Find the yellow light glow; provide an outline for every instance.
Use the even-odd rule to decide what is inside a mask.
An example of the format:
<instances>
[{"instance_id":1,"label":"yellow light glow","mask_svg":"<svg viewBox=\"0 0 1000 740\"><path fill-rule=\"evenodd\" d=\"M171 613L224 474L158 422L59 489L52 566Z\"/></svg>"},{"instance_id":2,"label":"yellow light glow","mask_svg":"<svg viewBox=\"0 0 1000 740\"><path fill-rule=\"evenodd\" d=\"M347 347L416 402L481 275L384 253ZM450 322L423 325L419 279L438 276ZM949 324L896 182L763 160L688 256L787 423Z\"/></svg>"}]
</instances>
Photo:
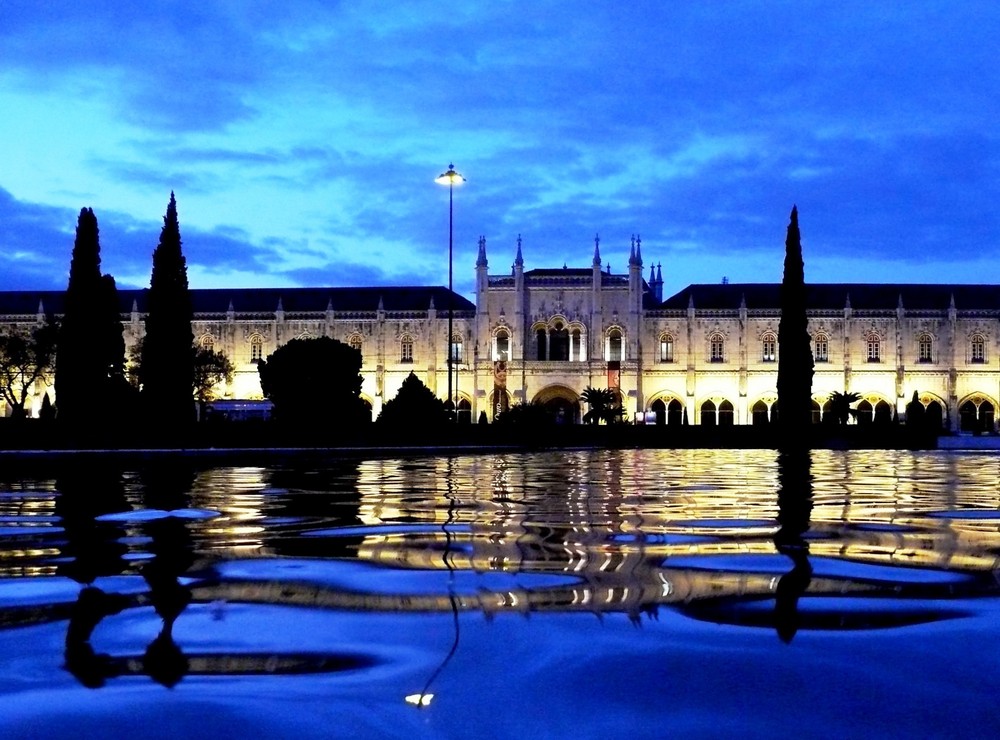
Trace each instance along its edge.
<instances>
[{"instance_id":1,"label":"yellow light glow","mask_svg":"<svg viewBox=\"0 0 1000 740\"><path fill-rule=\"evenodd\" d=\"M454 170L454 165L450 164L448 170L440 175L434 181L439 184L453 186L459 186L465 182L465 178L460 174Z\"/></svg>"}]
</instances>

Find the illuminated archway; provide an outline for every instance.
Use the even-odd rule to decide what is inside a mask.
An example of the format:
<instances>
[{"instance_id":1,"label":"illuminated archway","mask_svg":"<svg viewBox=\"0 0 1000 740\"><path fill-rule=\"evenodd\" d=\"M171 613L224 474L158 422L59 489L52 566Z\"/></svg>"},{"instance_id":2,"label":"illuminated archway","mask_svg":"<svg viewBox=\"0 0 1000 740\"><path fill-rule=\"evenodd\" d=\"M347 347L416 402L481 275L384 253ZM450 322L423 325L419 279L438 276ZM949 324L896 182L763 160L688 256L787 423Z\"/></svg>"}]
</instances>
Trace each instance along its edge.
<instances>
[{"instance_id":1,"label":"illuminated archway","mask_svg":"<svg viewBox=\"0 0 1000 740\"><path fill-rule=\"evenodd\" d=\"M579 399L579 393L563 385L551 385L539 391L531 401L542 404L554 418L557 423L578 424L581 418L581 409Z\"/></svg>"}]
</instances>

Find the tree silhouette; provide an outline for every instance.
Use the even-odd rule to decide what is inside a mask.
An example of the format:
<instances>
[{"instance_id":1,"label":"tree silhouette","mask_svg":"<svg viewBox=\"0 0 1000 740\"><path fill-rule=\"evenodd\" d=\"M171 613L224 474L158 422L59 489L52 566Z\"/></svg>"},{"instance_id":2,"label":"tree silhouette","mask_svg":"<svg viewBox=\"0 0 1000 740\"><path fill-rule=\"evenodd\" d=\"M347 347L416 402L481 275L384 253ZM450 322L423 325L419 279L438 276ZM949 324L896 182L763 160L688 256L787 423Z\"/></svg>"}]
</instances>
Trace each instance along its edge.
<instances>
[{"instance_id":1,"label":"tree silhouette","mask_svg":"<svg viewBox=\"0 0 1000 740\"><path fill-rule=\"evenodd\" d=\"M793 206L787 231L784 269L780 300L781 315L778 334L779 351L777 384L780 427L784 430L786 442L801 438L801 434L811 423L811 394L814 369L806 311L806 298L803 263L797 209Z\"/></svg>"},{"instance_id":2,"label":"tree silhouette","mask_svg":"<svg viewBox=\"0 0 1000 740\"><path fill-rule=\"evenodd\" d=\"M397 428L408 426L415 428L426 426L436 427L447 423L449 419L444 403L411 372L402 383L395 397L385 403L377 420L380 425Z\"/></svg>"},{"instance_id":3,"label":"tree silhouette","mask_svg":"<svg viewBox=\"0 0 1000 740\"><path fill-rule=\"evenodd\" d=\"M55 380L57 413L61 423L67 425L80 425L88 421L88 412L96 399L104 400L117 392L116 383L124 369L124 346L116 287L113 278L100 272L100 249L98 221L91 208L85 208L80 211L71 262L64 312L58 337Z\"/></svg>"},{"instance_id":4,"label":"tree silhouette","mask_svg":"<svg viewBox=\"0 0 1000 740\"><path fill-rule=\"evenodd\" d=\"M833 419L835 424L843 425L847 424L851 416L857 416L857 410L851 408L851 404L855 403L861 399L860 394L853 392L847 393L843 393L835 391L829 395L830 409L830 415Z\"/></svg>"},{"instance_id":5,"label":"tree silhouette","mask_svg":"<svg viewBox=\"0 0 1000 740\"><path fill-rule=\"evenodd\" d=\"M140 378L144 411L157 426L169 430L185 427L194 421L194 404L192 392L194 381L193 333L191 327L193 313L187 279L186 262L181 249L181 240L174 193L171 192L159 243L154 252L140 371Z\"/></svg>"},{"instance_id":6,"label":"tree silhouette","mask_svg":"<svg viewBox=\"0 0 1000 740\"><path fill-rule=\"evenodd\" d=\"M356 425L368 414L360 395L362 380L360 373L362 359L359 351L329 337L294 339L279 348L266 359L257 364L263 394L274 404L274 418L283 423L308 423L315 427L317 421L340 425Z\"/></svg>"},{"instance_id":7,"label":"tree silhouette","mask_svg":"<svg viewBox=\"0 0 1000 740\"><path fill-rule=\"evenodd\" d=\"M597 424L602 420L607 424L615 423L622 416L622 408L618 405L615 392L608 388L600 389L587 386L581 395L580 400L588 404L590 409L583 417L584 423Z\"/></svg>"}]
</instances>

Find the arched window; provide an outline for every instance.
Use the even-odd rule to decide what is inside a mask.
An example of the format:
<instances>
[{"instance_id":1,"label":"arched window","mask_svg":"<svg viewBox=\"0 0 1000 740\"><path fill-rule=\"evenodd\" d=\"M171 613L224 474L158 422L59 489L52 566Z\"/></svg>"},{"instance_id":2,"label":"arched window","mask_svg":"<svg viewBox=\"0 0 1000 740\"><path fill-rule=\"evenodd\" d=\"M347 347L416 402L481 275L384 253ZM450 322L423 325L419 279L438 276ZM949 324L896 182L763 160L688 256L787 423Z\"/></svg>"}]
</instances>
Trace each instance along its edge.
<instances>
[{"instance_id":1,"label":"arched window","mask_svg":"<svg viewBox=\"0 0 1000 740\"><path fill-rule=\"evenodd\" d=\"M713 363L719 363L724 362L725 350L725 340L721 333L713 333L709 339L709 360Z\"/></svg>"},{"instance_id":2,"label":"arched window","mask_svg":"<svg viewBox=\"0 0 1000 740\"><path fill-rule=\"evenodd\" d=\"M211 334L206 334L201 337L200 341L200 345L202 349L210 351L214 351L214 338Z\"/></svg>"},{"instance_id":3,"label":"arched window","mask_svg":"<svg viewBox=\"0 0 1000 740\"><path fill-rule=\"evenodd\" d=\"M918 363L928 363L932 362L932 356L933 344L931 336L925 333L918 336L918 355L917 359Z\"/></svg>"},{"instance_id":4,"label":"arched window","mask_svg":"<svg viewBox=\"0 0 1000 740\"><path fill-rule=\"evenodd\" d=\"M667 425L679 425L683 424L684 418L684 412L682 404L676 398L670 401L667 407Z\"/></svg>"},{"instance_id":5,"label":"arched window","mask_svg":"<svg viewBox=\"0 0 1000 740\"><path fill-rule=\"evenodd\" d=\"M821 333L816 335L814 342L814 362L829 362L829 337L825 334Z\"/></svg>"},{"instance_id":6,"label":"arched window","mask_svg":"<svg viewBox=\"0 0 1000 740\"><path fill-rule=\"evenodd\" d=\"M868 400L863 400L858 405L856 418L858 425L867 425L872 423L873 417L873 406Z\"/></svg>"},{"instance_id":7,"label":"arched window","mask_svg":"<svg viewBox=\"0 0 1000 740\"><path fill-rule=\"evenodd\" d=\"M715 426L717 422L716 407L713 401L707 400L701 405L701 425L706 426Z\"/></svg>"},{"instance_id":8,"label":"arched window","mask_svg":"<svg viewBox=\"0 0 1000 740\"><path fill-rule=\"evenodd\" d=\"M876 403L873 412L873 423L884 425L892 424L892 408L888 402L881 400Z\"/></svg>"},{"instance_id":9,"label":"arched window","mask_svg":"<svg viewBox=\"0 0 1000 740\"><path fill-rule=\"evenodd\" d=\"M574 328L570 335L570 361L585 361L586 359L582 338L582 331L578 328Z\"/></svg>"},{"instance_id":10,"label":"arched window","mask_svg":"<svg viewBox=\"0 0 1000 740\"><path fill-rule=\"evenodd\" d=\"M718 411L718 420L719 426L733 426L735 421L734 408L733 404L729 400L724 400L719 404Z\"/></svg>"},{"instance_id":11,"label":"arched window","mask_svg":"<svg viewBox=\"0 0 1000 740\"><path fill-rule=\"evenodd\" d=\"M811 405L811 424L820 424L822 420L822 411L820 405L816 400L812 400Z\"/></svg>"},{"instance_id":12,"label":"arched window","mask_svg":"<svg viewBox=\"0 0 1000 740\"><path fill-rule=\"evenodd\" d=\"M463 362L464 358L463 350L464 350L463 338L460 334L456 333L452 335L450 345L450 359L452 363L459 364Z\"/></svg>"},{"instance_id":13,"label":"arched window","mask_svg":"<svg viewBox=\"0 0 1000 740\"><path fill-rule=\"evenodd\" d=\"M348 342L348 346L357 351L360 352L362 351L363 342L362 337L358 334L354 334L349 337Z\"/></svg>"},{"instance_id":14,"label":"arched window","mask_svg":"<svg viewBox=\"0 0 1000 740\"><path fill-rule=\"evenodd\" d=\"M613 328L608 332L607 339L607 361L612 362L619 362L623 360L623 339L621 330L617 328Z\"/></svg>"},{"instance_id":15,"label":"arched window","mask_svg":"<svg viewBox=\"0 0 1000 740\"><path fill-rule=\"evenodd\" d=\"M767 404L762 400L758 400L753 406L751 410L752 416L752 425L767 425L769 421L769 410Z\"/></svg>"},{"instance_id":16,"label":"arched window","mask_svg":"<svg viewBox=\"0 0 1000 740\"><path fill-rule=\"evenodd\" d=\"M493 356L494 361L505 361L509 360L510 348L510 335L507 329L501 328L496 331L495 338L495 344Z\"/></svg>"},{"instance_id":17,"label":"arched window","mask_svg":"<svg viewBox=\"0 0 1000 740\"><path fill-rule=\"evenodd\" d=\"M972 336L970 342L970 363L982 364L986 362L986 341L984 335L976 333Z\"/></svg>"},{"instance_id":18,"label":"arched window","mask_svg":"<svg viewBox=\"0 0 1000 740\"><path fill-rule=\"evenodd\" d=\"M404 335L400 341L400 363L413 363L413 339L408 335Z\"/></svg>"},{"instance_id":19,"label":"arched window","mask_svg":"<svg viewBox=\"0 0 1000 740\"><path fill-rule=\"evenodd\" d=\"M263 338L259 335L255 334L250 339L250 362L256 362L263 359Z\"/></svg>"},{"instance_id":20,"label":"arched window","mask_svg":"<svg viewBox=\"0 0 1000 740\"><path fill-rule=\"evenodd\" d=\"M776 360L777 340L775 335L771 332L767 332L761 336L761 340L762 362L775 362Z\"/></svg>"},{"instance_id":21,"label":"arched window","mask_svg":"<svg viewBox=\"0 0 1000 740\"><path fill-rule=\"evenodd\" d=\"M556 322L549 335L549 360L554 361L568 361L570 349L570 337L568 329L560 322Z\"/></svg>"},{"instance_id":22,"label":"arched window","mask_svg":"<svg viewBox=\"0 0 1000 740\"><path fill-rule=\"evenodd\" d=\"M546 360L548 356L547 353L547 333L545 328L539 328L535 331L537 351L537 360L542 361Z\"/></svg>"},{"instance_id":23,"label":"arched window","mask_svg":"<svg viewBox=\"0 0 1000 740\"><path fill-rule=\"evenodd\" d=\"M867 335L867 362L872 363L881 363L881 340L878 334L873 332Z\"/></svg>"},{"instance_id":24,"label":"arched window","mask_svg":"<svg viewBox=\"0 0 1000 740\"><path fill-rule=\"evenodd\" d=\"M656 423L658 425L664 425L666 422L666 405L662 399L657 399L651 404L650 409L655 415Z\"/></svg>"},{"instance_id":25,"label":"arched window","mask_svg":"<svg viewBox=\"0 0 1000 740\"><path fill-rule=\"evenodd\" d=\"M659 341L660 350L659 355L659 361L665 363L670 363L674 362L674 339L669 333L665 333L660 336Z\"/></svg>"}]
</instances>

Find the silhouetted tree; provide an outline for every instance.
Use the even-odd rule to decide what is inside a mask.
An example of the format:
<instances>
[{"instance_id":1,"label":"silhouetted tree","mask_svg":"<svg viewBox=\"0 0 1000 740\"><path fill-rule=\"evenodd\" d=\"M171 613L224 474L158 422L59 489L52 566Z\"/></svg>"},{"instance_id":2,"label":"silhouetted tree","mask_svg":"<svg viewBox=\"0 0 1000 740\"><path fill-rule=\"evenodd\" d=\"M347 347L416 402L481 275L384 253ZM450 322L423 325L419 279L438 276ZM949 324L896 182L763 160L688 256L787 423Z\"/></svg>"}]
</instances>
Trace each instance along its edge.
<instances>
[{"instance_id":1,"label":"silhouetted tree","mask_svg":"<svg viewBox=\"0 0 1000 740\"><path fill-rule=\"evenodd\" d=\"M194 404L192 392L194 384L194 364L192 323L193 313L187 278L186 261L183 255L174 193L171 192L159 243L154 252L140 371L141 388L144 411L158 427L170 430L189 425L194 419Z\"/></svg>"},{"instance_id":2,"label":"silhouetted tree","mask_svg":"<svg viewBox=\"0 0 1000 740\"><path fill-rule=\"evenodd\" d=\"M228 383L232 382L235 369L234 365L224 353L204 346L197 345L193 347L194 357L194 397L202 406L215 398L214 388L222 382Z\"/></svg>"},{"instance_id":3,"label":"silhouetted tree","mask_svg":"<svg viewBox=\"0 0 1000 740\"><path fill-rule=\"evenodd\" d=\"M368 414L360 395L362 380L360 373L362 359L359 351L329 337L292 339L257 365L263 394L274 403L274 419L284 423L308 422L314 426L318 420L338 426L359 424Z\"/></svg>"},{"instance_id":4,"label":"silhouetted tree","mask_svg":"<svg viewBox=\"0 0 1000 740\"><path fill-rule=\"evenodd\" d=\"M860 400L861 396L856 392L844 393L834 391L829 395L830 409L829 418L832 418L835 424L843 425L847 424L851 416L857 416L857 410L850 407L854 403Z\"/></svg>"},{"instance_id":5,"label":"silhouetted tree","mask_svg":"<svg viewBox=\"0 0 1000 740\"><path fill-rule=\"evenodd\" d=\"M52 366L55 354L55 345L58 329L50 317L43 323L30 330L13 327L8 331L0 334L0 394L12 409L12 418L22 418L27 415L26 404L34 383L43 379Z\"/></svg>"},{"instance_id":6,"label":"silhouetted tree","mask_svg":"<svg viewBox=\"0 0 1000 740\"><path fill-rule=\"evenodd\" d=\"M807 429L811 422L811 394L814 369L806 311L806 295L801 244L797 212L797 208L793 206L787 231L783 279L781 287L781 315L778 334L779 349L777 387L780 411L779 425L785 433L786 441L801 439L800 434Z\"/></svg>"},{"instance_id":7,"label":"silhouetted tree","mask_svg":"<svg viewBox=\"0 0 1000 740\"><path fill-rule=\"evenodd\" d=\"M380 425L398 428L406 426L417 428L428 426L439 426L448 422L449 418L443 401L435 396L419 379L412 371L402 383L395 397L385 403L377 420Z\"/></svg>"},{"instance_id":8,"label":"silhouetted tree","mask_svg":"<svg viewBox=\"0 0 1000 740\"><path fill-rule=\"evenodd\" d=\"M622 410L618 404L615 392L608 388L601 389L587 386L581 395L580 400L588 404L590 409L583 417L584 423L596 424L603 420L606 424L613 424L621 418Z\"/></svg>"},{"instance_id":9,"label":"silhouetted tree","mask_svg":"<svg viewBox=\"0 0 1000 740\"><path fill-rule=\"evenodd\" d=\"M87 421L88 412L98 398L103 403L118 392L116 381L124 367L124 346L117 294L113 278L100 272L100 251L98 222L91 208L85 208L80 211L73 251L63 317L58 337L55 381L57 414L62 424L80 425Z\"/></svg>"},{"instance_id":10,"label":"silhouetted tree","mask_svg":"<svg viewBox=\"0 0 1000 740\"><path fill-rule=\"evenodd\" d=\"M924 406L920 401L918 392L914 390L912 400L906 405L906 426L914 428L923 428L926 424L926 410Z\"/></svg>"}]
</instances>

